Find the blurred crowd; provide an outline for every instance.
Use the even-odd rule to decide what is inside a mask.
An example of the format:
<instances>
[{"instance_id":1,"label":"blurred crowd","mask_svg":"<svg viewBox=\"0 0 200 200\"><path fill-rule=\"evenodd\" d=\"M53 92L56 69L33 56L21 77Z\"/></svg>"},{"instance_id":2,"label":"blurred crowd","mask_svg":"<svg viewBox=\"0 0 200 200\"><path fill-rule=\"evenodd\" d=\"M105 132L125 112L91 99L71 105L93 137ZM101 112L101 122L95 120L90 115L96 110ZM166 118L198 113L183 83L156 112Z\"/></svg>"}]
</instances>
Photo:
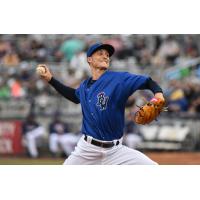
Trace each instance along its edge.
<instances>
[{"instance_id":1,"label":"blurred crowd","mask_svg":"<svg viewBox=\"0 0 200 200\"><path fill-rule=\"evenodd\" d=\"M107 42L111 44L115 47L116 51L115 57L120 60L130 57L134 57L137 63L141 66L156 65L169 65L177 63L179 59L193 58L199 56L199 35L124 35L90 35L85 35L0 35L0 62L5 65L17 65L21 62L25 61L29 62L33 61L40 62L60 62L64 61L69 62L78 54L85 51L90 44L97 41Z\"/></svg>"},{"instance_id":2,"label":"blurred crowd","mask_svg":"<svg viewBox=\"0 0 200 200\"><path fill-rule=\"evenodd\" d=\"M166 91L165 94L168 100L168 108L169 112L187 112L191 114L200 113L200 86L199 82L191 81L193 80L183 81L185 82L178 80L173 80L169 82L169 87Z\"/></svg>"},{"instance_id":3,"label":"blurred crowd","mask_svg":"<svg viewBox=\"0 0 200 200\"><path fill-rule=\"evenodd\" d=\"M118 60L123 60L132 57L138 65L145 67L150 65L165 66L172 65L184 59L199 57L199 35L124 35L88 35L90 34L82 35L44 35L0 35L0 63L7 66L14 66L19 65L22 61L29 62L71 62L74 57L78 57L81 60L80 52L84 53L90 44L99 41L112 44L116 50L114 57Z\"/></svg>"},{"instance_id":4,"label":"blurred crowd","mask_svg":"<svg viewBox=\"0 0 200 200\"><path fill-rule=\"evenodd\" d=\"M133 35L129 34L117 35L91 35L87 34L85 35L0 35L0 100L7 100L11 98L22 99L28 99L32 107L34 107L36 96L41 104L44 104L50 96L59 96L48 84L38 78L35 73L35 68L38 63L45 63L49 65L54 74L59 80L68 85L77 88L81 81L89 76L89 68L86 59L86 49L93 43L99 41L110 43L115 47L116 52L112 59L112 68L116 66L118 70L128 70L134 73L135 68L140 72L144 72L142 70L153 68L155 72L155 79L159 79L156 69L167 69L200 56L200 35ZM199 90L200 82L196 78L195 81L170 80L164 90L169 106L169 112L181 112L200 113L200 101Z\"/></svg>"}]
</instances>

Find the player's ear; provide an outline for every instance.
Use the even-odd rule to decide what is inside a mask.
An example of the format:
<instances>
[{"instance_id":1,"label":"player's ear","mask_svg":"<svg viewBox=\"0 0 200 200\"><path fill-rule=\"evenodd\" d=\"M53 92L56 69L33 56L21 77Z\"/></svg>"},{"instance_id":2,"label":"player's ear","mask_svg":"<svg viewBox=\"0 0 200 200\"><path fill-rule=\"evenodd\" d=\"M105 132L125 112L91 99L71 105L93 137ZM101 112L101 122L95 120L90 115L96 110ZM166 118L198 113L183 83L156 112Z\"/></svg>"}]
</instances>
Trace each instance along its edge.
<instances>
[{"instance_id":1,"label":"player's ear","mask_svg":"<svg viewBox=\"0 0 200 200\"><path fill-rule=\"evenodd\" d=\"M87 62L90 64L92 61L92 57L87 57Z\"/></svg>"}]
</instances>

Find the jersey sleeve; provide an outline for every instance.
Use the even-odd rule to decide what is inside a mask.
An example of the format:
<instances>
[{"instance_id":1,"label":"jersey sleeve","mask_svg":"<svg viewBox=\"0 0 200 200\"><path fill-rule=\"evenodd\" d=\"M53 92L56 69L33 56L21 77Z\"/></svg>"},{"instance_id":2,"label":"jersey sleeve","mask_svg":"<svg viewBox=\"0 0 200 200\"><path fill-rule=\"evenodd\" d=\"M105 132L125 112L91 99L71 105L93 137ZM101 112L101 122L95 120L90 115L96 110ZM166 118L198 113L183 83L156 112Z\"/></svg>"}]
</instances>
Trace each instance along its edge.
<instances>
[{"instance_id":1,"label":"jersey sleeve","mask_svg":"<svg viewBox=\"0 0 200 200\"><path fill-rule=\"evenodd\" d=\"M75 95L76 97L79 101L80 103L81 99L81 92L83 89L86 83L86 80L85 80L81 82L79 88L78 87L75 91Z\"/></svg>"},{"instance_id":2,"label":"jersey sleeve","mask_svg":"<svg viewBox=\"0 0 200 200\"><path fill-rule=\"evenodd\" d=\"M127 88L124 90L127 96L129 96L133 94L136 90L144 89L148 89L148 87L146 87L146 83L147 83L150 77L149 76L139 75L132 74L127 72L128 73L124 73L124 77L123 82L124 88Z\"/></svg>"}]
</instances>

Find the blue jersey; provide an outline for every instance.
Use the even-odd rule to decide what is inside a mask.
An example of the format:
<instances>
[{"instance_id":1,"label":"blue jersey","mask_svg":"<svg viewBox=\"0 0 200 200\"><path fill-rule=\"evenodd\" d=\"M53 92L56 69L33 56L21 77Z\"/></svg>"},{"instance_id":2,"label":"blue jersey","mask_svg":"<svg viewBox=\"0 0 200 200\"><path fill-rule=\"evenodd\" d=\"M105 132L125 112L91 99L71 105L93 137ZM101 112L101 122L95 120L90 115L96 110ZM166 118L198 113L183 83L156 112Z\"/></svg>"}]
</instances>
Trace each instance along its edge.
<instances>
[{"instance_id":1,"label":"blue jersey","mask_svg":"<svg viewBox=\"0 0 200 200\"><path fill-rule=\"evenodd\" d=\"M132 74L125 72L120 72L106 71L98 80L89 87L90 78L82 82L79 88L77 89L75 94L80 101L83 115L82 129L82 133L93 137L100 140L109 141L123 137L124 121L125 105L128 98L134 92L139 89L149 89L145 87L146 81L151 77Z\"/></svg>"}]
</instances>

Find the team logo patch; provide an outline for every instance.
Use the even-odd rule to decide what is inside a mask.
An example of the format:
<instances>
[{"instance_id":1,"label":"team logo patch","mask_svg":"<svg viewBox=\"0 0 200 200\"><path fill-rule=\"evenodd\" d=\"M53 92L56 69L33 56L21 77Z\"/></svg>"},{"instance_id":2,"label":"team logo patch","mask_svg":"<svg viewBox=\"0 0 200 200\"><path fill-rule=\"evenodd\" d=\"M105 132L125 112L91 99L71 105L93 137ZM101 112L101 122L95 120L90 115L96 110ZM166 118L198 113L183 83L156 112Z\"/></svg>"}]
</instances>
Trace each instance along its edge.
<instances>
[{"instance_id":1,"label":"team logo patch","mask_svg":"<svg viewBox=\"0 0 200 200\"><path fill-rule=\"evenodd\" d=\"M107 106L107 104L109 97L104 95L106 94L103 92L99 93L97 96L98 100L96 105L100 107L100 110L106 110Z\"/></svg>"}]
</instances>

